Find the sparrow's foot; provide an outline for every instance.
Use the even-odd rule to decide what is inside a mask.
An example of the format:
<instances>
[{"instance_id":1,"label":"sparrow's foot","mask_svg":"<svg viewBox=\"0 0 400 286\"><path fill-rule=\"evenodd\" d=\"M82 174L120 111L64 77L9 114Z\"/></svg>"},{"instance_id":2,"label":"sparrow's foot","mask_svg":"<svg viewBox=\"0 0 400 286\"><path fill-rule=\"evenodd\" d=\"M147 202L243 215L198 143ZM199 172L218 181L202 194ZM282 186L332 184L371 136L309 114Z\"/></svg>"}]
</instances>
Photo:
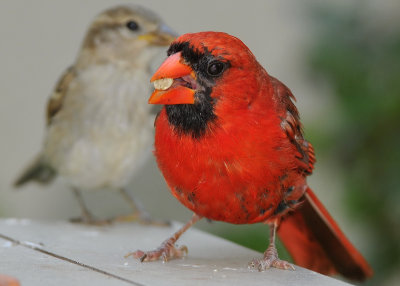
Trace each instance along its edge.
<instances>
[{"instance_id":1,"label":"sparrow's foot","mask_svg":"<svg viewBox=\"0 0 400 286\"><path fill-rule=\"evenodd\" d=\"M169 226L172 224L168 221L166 221L156 220L150 217L147 213L141 212L136 212L131 214L118 216L111 221L116 222L137 222L144 225L159 226Z\"/></svg>"},{"instance_id":2,"label":"sparrow's foot","mask_svg":"<svg viewBox=\"0 0 400 286\"><path fill-rule=\"evenodd\" d=\"M120 222L137 222L144 225L163 226L171 226L170 222L166 221L161 221L153 220L149 214L145 211L143 209L140 204L135 201L124 188L120 188L122 189L119 189L120 193L126 201L127 202L128 202L132 209L132 213L128 215L124 215L116 217L113 221Z\"/></svg>"},{"instance_id":3,"label":"sparrow's foot","mask_svg":"<svg viewBox=\"0 0 400 286\"><path fill-rule=\"evenodd\" d=\"M89 213L90 214L85 213L87 214L82 214L82 216L74 218L70 218L69 221L73 223L89 225L101 226L108 225L112 223L112 220L108 219L100 219L96 218L92 215Z\"/></svg>"},{"instance_id":4,"label":"sparrow's foot","mask_svg":"<svg viewBox=\"0 0 400 286\"><path fill-rule=\"evenodd\" d=\"M89 225L93 225L100 226L108 225L113 221L109 219L98 219L94 216L92 214L89 210L85 203L82 195L80 190L76 188L72 188L72 190L75 196L78 201L81 208L81 216L76 218L71 218L69 221L73 223L77 223Z\"/></svg>"},{"instance_id":5,"label":"sparrow's foot","mask_svg":"<svg viewBox=\"0 0 400 286\"><path fill-rule=\"evenodd\" d=\"M171 259L180 258L185 257L188 252L187 246L181 246L178 248L175 247L172 241L169 239L162 243L160 247L155 250L151 251L146 251L138 250L129 254L125 255L125 258L132 256L137 259L138 259L142 262L147 262L159 260L161 258L165 262Z\"/></svg>"},{"instance_id":6,"label":"sparrow's foot","mask_svg":"<svg viewBox=\"0 0 400 286\"><path fill-rule=\"evenodd\" d=\"M269 268L273 267L286 270L295 270L294 266L290 263L286 261L278 259L278 255L277 250L274 244L270 244L266 251L265 250L264 257L261 259L253 259L249 264L249 268L253 269L257 269L259 271L264 271Z\"/></svg>"}]
</instances>

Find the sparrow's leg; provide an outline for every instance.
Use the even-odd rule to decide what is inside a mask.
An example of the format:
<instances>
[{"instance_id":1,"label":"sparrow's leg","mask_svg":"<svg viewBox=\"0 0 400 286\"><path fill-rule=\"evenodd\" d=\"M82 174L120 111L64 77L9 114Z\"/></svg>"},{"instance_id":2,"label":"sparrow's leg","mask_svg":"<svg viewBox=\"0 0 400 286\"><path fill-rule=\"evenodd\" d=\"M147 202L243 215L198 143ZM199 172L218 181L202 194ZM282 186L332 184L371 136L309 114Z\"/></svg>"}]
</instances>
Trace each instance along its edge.
<instances>
[{"instance_id":1,"label":"sparrow's leg","mask_svg":"<svg viewBox=\"0 0 400 286\"><path fill-rule=\"evenodd\" d=\"M124 257L132 256L138 259L142 262L146 261L155 261L161 258L165 262L171 259L177 258L181 258L187 254L188 250L186 246L181 246L178 248L175 247L175 243L185 231L191 227L195 223L201 219L202 217L196 214L194 214L191 220L169 238L162 243L158 248L152 251L146 251L138 250L134 252L128 254Z\"/></svg>"},{"instance_id":2,"label":"sparrow's leg","mask_svg":"<svg viewBox=\"0 0 400 286\"><path fill-rule=\"evenodd\" d=\"M104 220L96 219L91 213L87 207L85 203L81 193L79 189L73 188L72 189L72 190L74 194L80 205L82 214L81 217L75 218L71 218L70 221L74 223L79 223L93 225L104 225L109 224L112 222L109 220Z\"/></svg>"},{"instance_id":3,"label":"sparrow's leg","mask_svg":"<svg viewBox=\"0 0 400 286\"><path fill-rule=\"evenodd\" d=\"M142 224L150 225L163 226L169 226L171 222L165 221L156 221L151 218L149 214L142 209L128 193L124 188L120 188L119 190L124 199L128 202L132 209L132 213L128 215L124 215L116 217L114 220L119 222L124 221L122 222L131 221L136 221Z\"/></svg>"},{"instance_id":4,"label":"sparrow's leg","mask_svg":"<svg viewBox=\"0 0 400 286\"><path fill-rule=\"evenodd\" d=\"M249 268L257 269L259 271L263 271L271 267L288 270L288 269L295 270L294 266L290 263L286 261L279 259L277 251L275 244L276 230L278 224L278 220L275 220L275 222L269 224L270 232L270 243L267 249L264 253L264 257L261 259L253 259L249 264Z\"/></svg>"}]
</instances>

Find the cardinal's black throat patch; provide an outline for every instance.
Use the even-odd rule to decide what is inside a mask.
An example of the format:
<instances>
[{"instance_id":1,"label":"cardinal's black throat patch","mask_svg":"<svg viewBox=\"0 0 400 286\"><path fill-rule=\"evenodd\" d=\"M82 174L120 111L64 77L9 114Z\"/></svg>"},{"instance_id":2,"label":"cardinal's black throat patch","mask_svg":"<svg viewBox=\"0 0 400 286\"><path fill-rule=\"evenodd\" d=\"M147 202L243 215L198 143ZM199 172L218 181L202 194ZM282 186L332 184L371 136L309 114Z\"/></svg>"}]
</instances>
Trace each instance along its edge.
<instances>
[{"instance_id":1,"label":"cardinal's black throat patch","mask_svg":"<svg viewBox=\"0 0 400 286\"><path fill-rule=\"evenodd\" d=\"M203 135L204 135L207 129L210 125L216 119L216 115L214 113L214 109L213 100L210 95L211 93L211 88L206 88L204 91L196 93L196 102L193 104L167 105L165 107L168 120L175 128L176 132L181 134L190 135L194 138L199 139Z\"/></svg>"}]
</instances>

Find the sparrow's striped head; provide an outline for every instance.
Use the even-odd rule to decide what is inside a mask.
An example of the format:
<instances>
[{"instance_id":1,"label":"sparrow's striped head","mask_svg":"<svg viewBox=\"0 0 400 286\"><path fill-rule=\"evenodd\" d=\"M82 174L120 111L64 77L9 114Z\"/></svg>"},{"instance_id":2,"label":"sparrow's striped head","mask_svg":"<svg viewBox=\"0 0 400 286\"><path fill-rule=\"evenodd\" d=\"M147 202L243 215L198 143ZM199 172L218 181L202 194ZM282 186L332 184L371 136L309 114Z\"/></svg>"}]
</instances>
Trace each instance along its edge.
<instances>
[{"instance_id":1,"label":"sparrow's striped head","mask_svg":"<svg viewBox=\"0 0 400 286\"><path fill-rule=\"evenodd\" d=\"M161 19L156 13L137 5L125 5L111 8L103 12L96 17L90 26L83 42L82 51L87 58L91 55L101 61L114 61L136 58L143 52L148 52L150 47L168 46L177 36ZM153 56L153 53L148 53L147 57Z\"/></svg>"}]
</instances>

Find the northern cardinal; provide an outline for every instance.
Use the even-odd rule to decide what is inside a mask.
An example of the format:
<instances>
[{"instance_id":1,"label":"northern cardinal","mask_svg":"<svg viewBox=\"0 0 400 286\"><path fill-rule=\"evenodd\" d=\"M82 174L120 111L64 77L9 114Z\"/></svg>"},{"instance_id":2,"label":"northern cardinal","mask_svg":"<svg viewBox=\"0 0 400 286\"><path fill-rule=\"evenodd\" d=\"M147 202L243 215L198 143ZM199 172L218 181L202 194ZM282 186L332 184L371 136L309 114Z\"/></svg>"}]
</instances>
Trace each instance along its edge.
<instances>
[{"instance_id":1,"label":"northern cardinal","mask_svg":"<svg viewBox=\"0 0 400 286\"><path fill-rule=\"evenodd\" d=\"M149 146L153 139L153 127L154 115L144 96L151 92L151 85L146 82L151 75L150 69L154 58L166 49L176 36L156 14L140 6L129 5L110 8L97 16L89 28L75 63L64 72L47 104L47 128L42 151L15 182L15 186L20 186L29 181L48 183L52 181L57 174L64 178L72 188L82 208L82 217L79 221L96 224L108 221L95 219L85 205L80 191L95 190L106 188L119 191L130 204L133 210L133 215L124 217L149 221L137 207L135 202L125 190L129 180L151 152Z\"/></svg>"},{"instance_id":2,"label":"northern cardinal","mask_svg":"<svg viewBox=\"0 0 400 286\"><path fill-rule=\"evenodd\" d=\"M168 57L152 77L155 89L148 103L165 105L155 121L155 155L160 169L173 195L183 204L194 212L193 218L156 250L146 252L139 250L130 254L142 261L151 261L161 258L165 260L183 256L187 247L175 248L174 244L183 232L202 217L237 224L267 223L270 227L270 243L262 258L253 260L249 265L261 271L271 267L294 269L293 265L278 258L275 242L276 231L298 265L325 274L340 273L349 278L362 280L372 275L372 270L362 256L348 240L306 183L306 177L312 173L315 158L312 145L304 139L298 112L293 102L294 97L289 89L281 82L267 73L244 43L237 38L222 32L203 32L182 35L172 43L168 51Z\"/></svg>"}]
</instances>

